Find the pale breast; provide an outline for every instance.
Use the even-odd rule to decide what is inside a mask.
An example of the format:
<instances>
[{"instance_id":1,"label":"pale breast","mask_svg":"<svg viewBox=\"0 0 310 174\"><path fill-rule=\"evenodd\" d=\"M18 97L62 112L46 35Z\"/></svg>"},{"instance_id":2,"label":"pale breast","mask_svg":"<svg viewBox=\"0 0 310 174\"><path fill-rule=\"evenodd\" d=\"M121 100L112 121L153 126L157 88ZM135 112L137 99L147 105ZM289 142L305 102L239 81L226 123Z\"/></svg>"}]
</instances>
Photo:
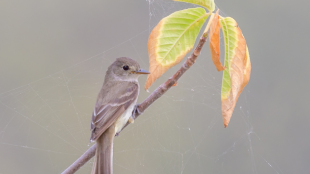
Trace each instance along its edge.
<instances>
[{"instance_id":1,"label":"pale breast","mask_svg":"<svg viewBox=\"0 0 310 174\"><path fill-rule=\"evenodd\" d=\"M130 118L132 114L132 112L136 104L137 100L137 98L127 109L116 121L115 128L116 133L119 133L128 121L129 117Z\"/></svg>"}]
</instances>

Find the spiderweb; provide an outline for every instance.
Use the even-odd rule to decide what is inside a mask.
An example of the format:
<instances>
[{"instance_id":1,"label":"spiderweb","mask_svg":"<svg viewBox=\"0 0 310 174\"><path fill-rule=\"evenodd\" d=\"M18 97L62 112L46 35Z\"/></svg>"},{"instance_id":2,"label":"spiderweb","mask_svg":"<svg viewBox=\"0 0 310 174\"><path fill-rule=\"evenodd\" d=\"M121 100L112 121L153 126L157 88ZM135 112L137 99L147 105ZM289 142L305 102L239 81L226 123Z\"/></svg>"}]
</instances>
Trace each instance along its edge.
<instances>
[{"instance_id":1,"label":"spiderweb","mask_svg":"<svg viewBox=\"0 0 310 174\"><path fill-rule=\"evenodd\" d=\"M114 173L172 173L263 173L280 173L279 169L259 154L256 154L255 146L259 138L253 130L247 94L251 91L246 87L237 104L230 124L227 129L223 128L221 113L220 96L222 73L218 73L212 63L207 43L196 63L179 81L177 85L170 90L149 108L145 112L135 123L129 126L115 139L114 148ZM189 4L163 0L150 0L142 3L147 3L149 20L145 26L133 35L112 46L104 48L100 54L96 53L80 62L42 78L0 94L0 154L0 173L60 173L90 147L90 120L96 97L98 92L101 87L106 69L117 57L126 56L136 59L142 67L148 68L147 49L147 40L149 33L159 20L175 11L195 6ZM172 75L181 66L176 66L170 70L152 85L150 92ZM78 173L90 173L93 161L91 160L78 171ZM150 93L141 90L138 102L142 102ZM147 77L141 77L139 80L142 87Z\"/></svg>"}]
</instances>

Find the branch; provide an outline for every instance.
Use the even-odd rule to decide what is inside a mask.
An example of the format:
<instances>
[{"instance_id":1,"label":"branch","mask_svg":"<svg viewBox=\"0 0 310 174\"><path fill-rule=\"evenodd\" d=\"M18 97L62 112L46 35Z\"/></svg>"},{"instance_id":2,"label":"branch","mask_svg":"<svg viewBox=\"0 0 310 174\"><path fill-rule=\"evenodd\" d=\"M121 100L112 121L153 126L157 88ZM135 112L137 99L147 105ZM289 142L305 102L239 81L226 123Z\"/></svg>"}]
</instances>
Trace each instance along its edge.
<instances>
[{"instance_id":1,"label":"branch","mask_svg":"<svg viewBox=\"0 0 310 174\"><path fill-rule=\"evenodd\" d=\"M72 164L63 172L61 173L64 174L72 174L74 173L88 161L95 155L96 148L96 144L93 145L80 157Z\"/></svg>"},{"instance_id":2,"label":"branch","mask_svg":"<svg viewBox=\"0 0 310 174\"><path fill-rule=\"evenodd\" d=\"M200 53L203 46L208 36L206 32L205 32L200 39L199 43L198 44L192 54L187 59L183 64L181 68L170 78L164 83L160 85L157 89L150 94L147 99L144 100L138 107L135 111L134 118L135 119L144 112L144 110L148 108L151 104L159 98L168 90L175 84L176 84L178 80L195 62ZM90 159L95 155L96 148L96 144L95 144L90 148L80 157L61 174L73 174ZM123 129L130 123L128 122L124 127Z\"/></svg>"}]
</instances>

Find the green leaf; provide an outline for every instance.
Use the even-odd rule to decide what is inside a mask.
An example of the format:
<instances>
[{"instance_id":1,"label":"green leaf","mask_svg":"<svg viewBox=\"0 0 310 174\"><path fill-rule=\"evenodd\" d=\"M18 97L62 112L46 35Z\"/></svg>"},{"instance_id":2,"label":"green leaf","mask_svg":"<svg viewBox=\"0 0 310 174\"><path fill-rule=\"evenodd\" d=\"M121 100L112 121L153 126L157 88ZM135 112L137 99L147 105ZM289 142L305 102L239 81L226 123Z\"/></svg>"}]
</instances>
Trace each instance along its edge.
<instances>
[{"instance_id":1,"label":"green leaf","mask_svg":"<svg viewBox=\"0 0 310 174\"><path fill-rule=\"evenodd\" d=\"M148 47L149 55L150 69L149 69L151 73L148 77L147 81L145 85L145 89L148 89L152 83L171 67L179 63L184 57L193 47L200 30L209 15L203 8L191 8L172 13L172 14L162 19L155 28L154 28L149 37Z\"/></svg>"},{"instance_id":2,"label":"green leaf","mask_svg":"<svg viewBox=\"0 0 310 174\"><path fill-rule=\"evenodd\" d=\"M215 5L214 0L175 0L173 1L178 1L190 3L194 4L199 5L206 8L206 10L207 8L209 12L213 12L215 9Z\"/></svg>"},{"instance_id":3,"label":"green leaf","mask_svg":"<svg viewBox=\"0 0 310 174\"><path fill-rule=\"evenodd\" d=\"M238 98L243 89L249 81L251 68L250 60L247 48L246 42L240 29L236 21L230 17L225 18L221 18L220 21L224 37L225 45L225 61L224 61L226 68L223 73L222 86L221 96L222 106L222 114L225 128L229 122L236 104Z\"/></svg>"}]
</instances>

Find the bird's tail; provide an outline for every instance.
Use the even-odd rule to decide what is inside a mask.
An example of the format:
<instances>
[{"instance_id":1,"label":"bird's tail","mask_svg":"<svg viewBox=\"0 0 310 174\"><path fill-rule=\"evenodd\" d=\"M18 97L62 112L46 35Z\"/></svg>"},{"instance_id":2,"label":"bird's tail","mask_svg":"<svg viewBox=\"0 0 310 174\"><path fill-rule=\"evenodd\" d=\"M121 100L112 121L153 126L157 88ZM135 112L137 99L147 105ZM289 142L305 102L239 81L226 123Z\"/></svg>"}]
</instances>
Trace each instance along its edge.
<instances>
[{"instance_id":1,"label":"bird's tail","mask_svg":"<svg viewBox=\"0 0 310 174\"><path fill-rule=\"evenodd\" d=\"M113 174L113 142L115 135L115 128L114 124L108 128L96 141L97 144L96 153L92 170L91 174Z\"/></svg>"}]
</instances>

